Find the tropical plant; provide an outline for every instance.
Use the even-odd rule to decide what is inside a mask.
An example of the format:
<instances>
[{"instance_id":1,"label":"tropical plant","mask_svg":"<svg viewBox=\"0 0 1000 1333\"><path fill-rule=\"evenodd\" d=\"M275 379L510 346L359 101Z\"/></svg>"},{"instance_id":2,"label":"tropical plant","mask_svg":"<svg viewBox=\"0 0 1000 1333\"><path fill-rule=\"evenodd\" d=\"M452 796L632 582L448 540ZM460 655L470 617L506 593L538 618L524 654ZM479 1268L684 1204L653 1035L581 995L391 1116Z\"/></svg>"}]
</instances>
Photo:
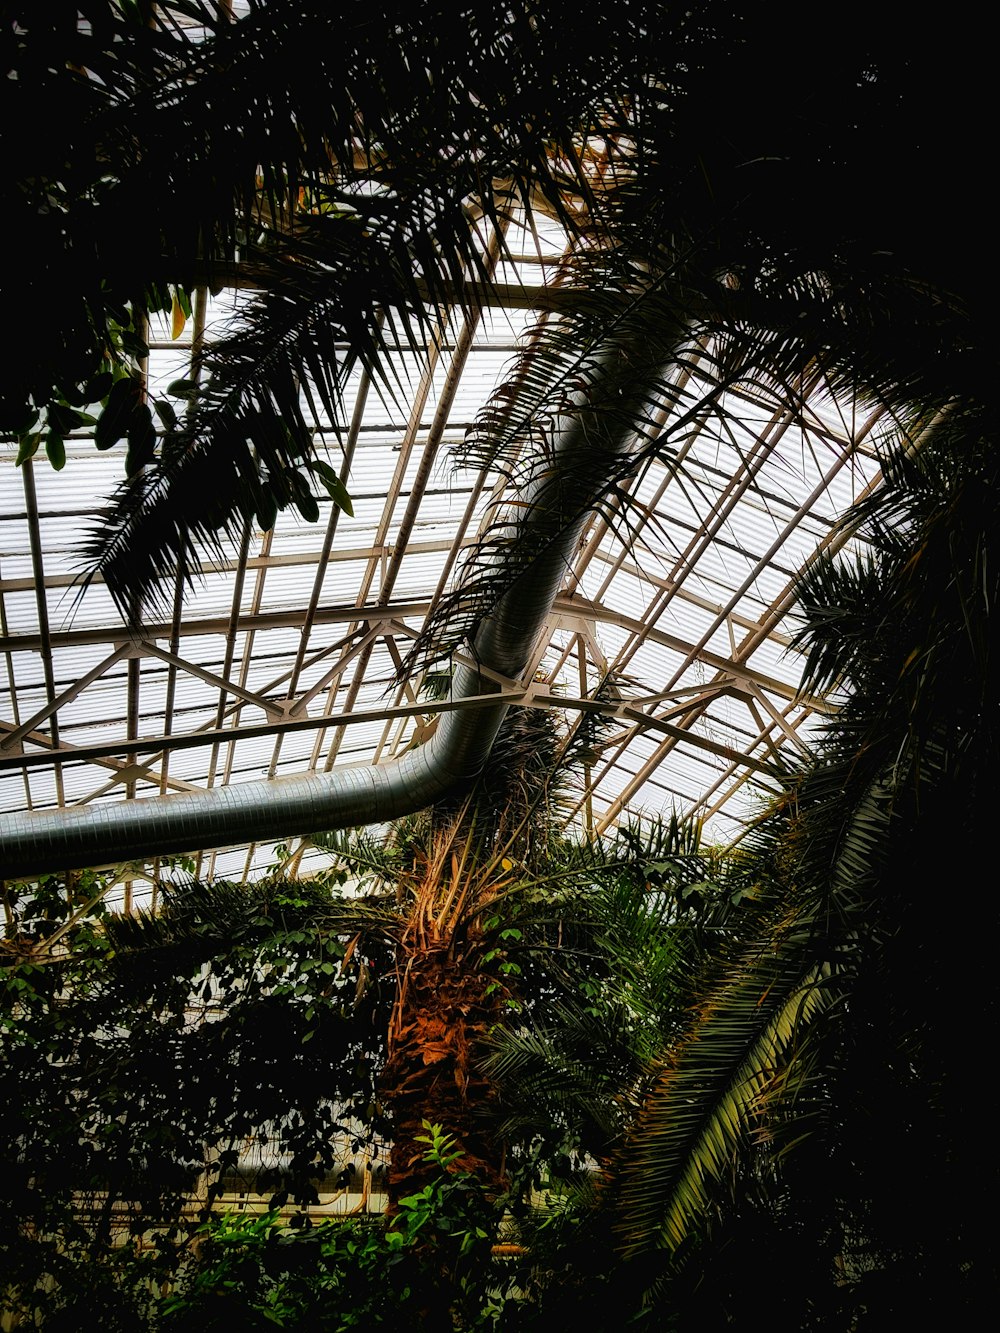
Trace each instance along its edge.
<instances>
[{"instance_id":1,"label":"tropical plant","mask_svg":"<svg viewBox=\"0 0 1000 1333\"><path fill-rule=\"evenodd\" d=\"M898 1142L932 1148L934 1217L973 1218L985 1195L968 1077L995 1013L984 960L968 968L968 936L952 915L936 928L941 885L979 882L971 852L988 826L989 757L995 752L996 670L987 630L996 564L992 300L982 269L991 239L973 125L992 81L964 34L911 24L882 33L868 13L840 11L819 51L800 51L767 78L799 17L783 4L741 13L717 4L627 6L583 26L568 5L384 7L329 43L327 5L261 3L232 25L207 4L184 0L147 28L144 9L95 0L84 6L25 7L8 24L7 123L51 127L33 99L73 109L73 120L5 174L21 257L7 303L31 322L4 391L7 425L27 442L44 430L51 455L100 387L105 361L140 356L141 311L241 253L265 288L231 339L205 353L199 386L181 387L190 409L150 445L149 418L128 386L103 405L98 440L113 444L121 407L135 472L118 494L90 552L129 615L166 575L196 569L197 544L291 503L310 515L309 480L323 479L301 393L335 423L347 371L359 363L391 394L379 353L395 342L419 347L421 327L449 306L477 299L490 267L470 213L500 234L511 209L546 202L576 238L562 310L501 392L472 443L486 461L509 461L553 411L600 414L624 445L589 460L570 507L552 505L553 531L595 501L650 449L665 449L736 383L785 404L816 380L875 398L905 427L937 417L930 438L890 461L887 509L868 513L877 564L855 575L821 566L805 583L816 681L851 680L854 690L816 765L795 778L747 875L759 901L727 948L686 1041L672 1046L621 1188L625 1243L647 1289L688 1241L704 1257L702 1222L726 1195L715 1187L736 1168L740 1199L773 1202L799 1155L779 1153L804 1106L825 1126L809 1142L837 1145L840 1255L868 1245L902 1274L942 1265L960 1302L992 1269L989 1248L965 1221L913 1238L867 1168L861 1114L844 1070L874 1075L908 1128ZM510 529L490 532L472 557L460 602L446 603L421 650L433 657L487 611L519 564L544 554L543 525L538 543L520 550ZM431 849L415 940L444 946L436 924L480 895L450 878L450 856L468 857L467 831L456 824ZM901 1056L879 1062L872 1043L887 1022ZM207 39L188 42L169 14L202 20ZM442 78L441 57L458 35L468 45ZM53 274L43 300L19 275ZM915 1176L902 1156L890 1176L896 1189ZM674 410L666 433L648 428L663 405ZM295 70L293 87L266 78L265 71ZM845 1180L871 1186L844 1202ZM50 330L52 309L67 311L57 337Z\"/></svg>"},{"instance_id":2,"label":"tropical plant","mask_svg":"<svg viewBox=\"0 0 1000 1333\"><path fill-rule=\"evenodd\" d=\"M389 1206L426 1183L427 1166L418 1147L425 1119L441 1124L459 1147L461 1168L475 1173L497 1194L504 1188L504 1145L495 1125L495 1090L482 1065L493 1031L521 1001L522 952L532 942L523 923L541 903L547 912L567 910L566 893L593 881L611 854L603 848L575 845L553 835L551 821L565 774L577 746L562 747L550 713L515 708L508 716L482 776L465 801L399 822L386 842L364 836L316 835L368 892L391 894L390 915L381 909L377 921L359 902L358 931L380 930L393 947L395 993L379 1090L391 1122L392 1152L388 1180ZM345 920L356 906L344 904Z\"/></svg>"},{"instance_id":3,"label":"tropical plant","mask_svg":"<svg viewBox=\"0 0 1000 1333\"><path fill-rule=\"evenodd\" d=\"M989 620L996 597L996 449L992 413L955 411L941 418L912 451L886 459L886 486L850 518L871 552L859 563L824 561L801 579L807 686L837 686L843 699L816 752L743 844L727 881L745 887L744 905L692 1005L685 1031L667 1044L649 1096L628 1137L605 1198L623 1257L622 1287L685 1316L679 1328L740 1319L756 1298L756 1274L768 1255L802 1254L773 1323L786 1328L875 1327L918 1310L973 1310L996 1277L995 1247L970 1223L995 1188L995 1173L975 1138L974 1057L996 1026L996 1001L987 977L969 966L968 941L940 897L949 874L971 883L996 741L996 669ZM994 907L980 900L977 920L991 928Z\"/></svg>"},{"instance_id":4,"label":"tropical plant","mask_svg":"<svg viewBox=\"0 0 1000 1333\"><path fill-rule=\"evenodd\" d=\"M524 964L532 970L523 1008L495 1031L485 1068L500 1090L501 1132L523 1157L520 1170L539 1184L537 1160L551 1173L555 1163L583 1162L606 1166L621 1145L646 1096L647 1083L665 1043L680 1030L700 957L706 957L717 934L724 931L734 903L720 891L717 858L699 849L697 828L675 821L622 830L605 870L584 887L575 889L571 906L562 894L549 904L539 902L519 920L527 936L542 935Z\"/></svg>"},{"instance_id":5,"label":"tropical plant","mask_svg":"<svg viewBox=\"0 0 1000 1333\"><path fill-rule=\"evenodd\" d=\"M426 1121L420 1140L432 1177L420 1192L404 1199L388 1227L372 1219L330 1219L292 1230L281 1226L275 1210L253 1218L226 1216L211 1219L199 1228L197 1247L180 1270L174 1290L159 1304L163 1330L293 1327L308 1327L340 1333L359 1328L409 1329L416 1324L434 1330L493 1329L502 1306L501 1281L489 1256L496 1223L482 1181L455 1168L460 1154L439 1127Z\"/></svg>"},{"instance_id":6,"label":"tropical plant","mask_svg":"<svg viewBox=\"0 0 1000 1333\"><path fill-rule=\"evenodd\" d=\"M39 128L7 176L12 221L32 284L52 276L50 288L10 289L14 305L27 313L43 305L64 310L62 337L29 336L30 358L9 368L3 423L20 436L25 458L44 436L56 454L67 431L88 423L76 410L102 401L96 441L103 449L128 436L131 472L93 549L101 569L126 611L170 569L197 568L196 545L254 518L269 526L277 508L295 504L306 517L316 517L309 480L332 486L335 501L345 501L339 480L317 454L299 388L336 424L346 377L359 362L390 397L396 391L379 358L392 345L423 347L422 335L451 305L470 303L475 280L490 280L481 227L501 230L510 198L543 197L569 222L561 181L584 174L570 152L553 161L550 149L615 96L639 37L633 22L597 17L595 33L560 23L561 13L501 12L480 2L421 12L397 3L383 5L332 38L329 8L312 0L295 8L254 1L240 20L206 0L184 0L165 7L94 0L43 18L27 6L8 20L7 122ZM201 365L202 383L178 388L189 404L182 418L168 403L158 438L130 358L143 358L143 315L199 281L223 282L238 255L243 279L266 289L251 306L223 364ZM445 50L453 53L444 79L439 68ZM113 389L106 376L118 372L125 383Z\"/></svg>"},{"instance_id":7,"label":"tropical plant","mask_svg":"<svg viewBox=\"0 0 1000 1333\"><path fill-rule=\"evenodd\" d=\"M498 246L513 209L551 209L578 242L561 285L566 319L550 321L530 360L516 367L474 447L493 457L537 430L547 411L566 401L566 377L588 386L586 410L621 417L631 446L590 475L576 505L595 504L647 448L668 449L693 413L718 409L722 387L739 380L786 397L814 364L828 378L887 398L941 402L956 392L977 396L989 358L989 309L979 282L975 155L966 132L980 87L964 37L843 20L817 50L783 63L780 79L760 78L796 28L791 6L744 13L711 1L681 7L650 0L581 23L565 0L502 9L474 0L421 8L387 3L331 35L328 6L255 0L241 19L204 0L160 6L89 0L85 6L19 7L8 22L7 122L31 129L4 178L20 256L8 304L44 322L19 341L28 361L9 365L6 420L28 449L43 436L56 456L77 412L104 399L96 433L102 448L128 437L131 471L88 549L127 614L134 615L166 574L195 572L199 546L290 504L314 517L313 484L345 493L313 446L312 408L336 427L347 374L358 363L392 396L383 353L395 344L421 350L430 323L489 294L491 232ZM124 362L142 355L142 315L203 280L222 283L239 257L241 279L261 286L231 338L205 351L181 415L168 406L158 432ZM694 371L682 413L655 446L643 436L660 403L677 399L677 371ZM896 186L934 176L918 207L899 207ZM616 369L624 348L631 392L622 397ZM111 400L102 366L121 376ZM55 338L47 311L64 312Z\"/></svg>"},{"instance_id":8,"label":"tropical plant","mask_svg":"<svg viewBox=\"0 0 1000 1333\"><path fill-rule=\"evenodd\" d=\"M252 893L227 885L177 890L151 922L115 916L105 907L106 877L84 874L67 883L54 876L35 886L6 886L7 934L3 956L4 1041L0 1067L4 1153L2 1243L5 1256L6 1302L52 1316L64 1307L70 1320L117 1288L124 1301L125 1260L138 1245L137 1283L167 1280L181 1255L198 1207L211 1207L251 1144L266 1144L255 1184L277 1208L290 1196L314 1202L318 1179L344 1169L343 1146L378 1129L370 1069L377 1063L386 993L362 980L383 961L377 955L344 960L346 943L316 911L330 896L313 885L258 884Z\"/></svg>"},{"instance_id":9,"label":"tropical plant","mask_svg":"<svg viewBox=\"0 0 1000 1333\"><path fill-rule=\"evenodd\" d=\"M394 1219L425 1206L436 1215L455 1191L473 1192L485 1210L477 1225L493 1238L507 1200L516 1200L522 1217L539 1174L558 1180L570 1153L607 1159L636 1109L653 1048L679 1016L674 973L709 919L701 905L709 886L693 832L676 824L642 834L635 828L608 846L569 844L546 827L560 789L550 771L560 746L549 713L515 710L474 802L401 822L387 842L367 835L318 837L337 858L331 871L301 884L281 874L258 885L165 885L158 914L111 918L93 894L94 919L74 923L82 948L50 960L49 990L12 1025L19 1053L5 1072L4 1089L18 1113L7 1140L15 1150L7 1180L22 1178L25 1192L12 1194L6 1218L22 1237L25 1285L42 1257L29 1238L59 1199L71 1211L87 1187L125 1230L172 1226L198 1171L207 1170L209 1208L247 1140L266 1135L282 1152L282 1169L256 1181L275 1207L316 1200L314 1180L330 1170L335 1130L360 1140L392 1139L384 1181ZM578 1039L581 1026L606 1028L599 1051L575 1053L596 1075L588 1094L556 1085L540 1097L533 1047L544 1036L560 1062ZM407 1285L442 1308L460 1298L462 1287L418 1247L407 1261ZM73 909L61 880L8 898L24 939L40 897L63 922ZM164 1273L183 1261L183 1231L159 1242ZM429 1112L448 1142L447 1160L427 1152ZM116 1237L110 1231L89 1236L96 1253L108 1258ZM9 973L12 987L22 988L23 965ZM624 1088L613 1109L599 1099Z\"/></svg>"}]
</instances>

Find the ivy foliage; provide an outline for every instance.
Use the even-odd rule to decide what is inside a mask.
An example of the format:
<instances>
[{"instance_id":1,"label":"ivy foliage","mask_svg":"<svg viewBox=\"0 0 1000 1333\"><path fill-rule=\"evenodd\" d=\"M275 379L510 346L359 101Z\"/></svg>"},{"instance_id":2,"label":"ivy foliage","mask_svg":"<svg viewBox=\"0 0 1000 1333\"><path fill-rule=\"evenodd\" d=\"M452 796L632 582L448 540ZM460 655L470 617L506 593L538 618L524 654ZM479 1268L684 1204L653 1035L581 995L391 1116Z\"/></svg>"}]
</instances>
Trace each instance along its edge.
<instances>
[{"instance_id":1,"label":"ivy foliage","mask_svg":"<svg viewBox=\"0 0 1000 1333\"><path fill-rule=\"evenodd\" d=\"M497 1232L498 1212L476 1177L454 1168L460 1153L440 1126L425 1122L425 1159L434 1172L431 1182L417 1193L402 1200L397 1214L388 1222L361 1218L324 1220L317 1225L290 1229L281 1226L276 1210L251 1219L229 1215L206 1222L199 1230L197 1251L180 1272L174 1292L163 1301L159 1314L164 1333L209 1333L232 1329L311 1328L323 1333L344 1333L353 1329L409 1330L413 1328L480 1330L495 1329L504 1304L503 1278L491 1264L490 1251Z\"/></svg>"},{"instance_id":2,"label":"ivy foliage","mask_svg":"<svg viewBox=\"0 0 1000 1333\"><path fill-rule=\"evenodd\" d=\"M103 902L103 880L89 872L69 879L50 877L35 887L6 889L7 931L3 953L3 1057L0 1066L0 1099L5 1153L3 1226L8 1244L47 1227L53 1215L70 1213L73 1197L101 1196L107 1209L126 1207L138 1229L175 1216L201 1171L209 1172L208 1202L220 1191L222 1173L236 1165L241 1145L270 1140L284 1166L272 1182L271 1205L316 1199L315 1181L334 1167L334 1133L347 1128L358 1146L379 1127L372 1082L386 1020L378 1011L388 1001L377 979L388 959L348 953L351 941L314 923L318 904L329 901L329 888L273 881L249 891L228 884L174 891L155 920L113 917Z\"/></svg>"}]
</instances>

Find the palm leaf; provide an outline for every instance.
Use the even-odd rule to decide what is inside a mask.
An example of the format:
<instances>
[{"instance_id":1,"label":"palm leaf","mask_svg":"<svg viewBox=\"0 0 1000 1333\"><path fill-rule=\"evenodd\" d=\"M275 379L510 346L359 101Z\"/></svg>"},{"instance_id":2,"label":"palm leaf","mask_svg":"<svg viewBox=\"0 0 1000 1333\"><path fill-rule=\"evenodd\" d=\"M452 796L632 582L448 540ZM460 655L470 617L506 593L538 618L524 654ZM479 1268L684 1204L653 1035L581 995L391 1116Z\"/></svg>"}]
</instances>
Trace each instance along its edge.
<instances>
[{"instance_id":1,"label":"palm leaf","mask_svg":"<svg viewBox=\"0 0 1000 1333\"><path fill-rule=\"evenodd\" d=\"M556 43L549 25L503 15L486 5L469 5L469 21L456 27L451 9L419 13L393 6L352 25L345 41L328 42L329 8L311 2L291 12L278 5L255 5L246 19L219 27L166 77L115 109L106 134L130 132L138 146L123 186L133 207L155 179L175 199L198 200L198 217L158 210L164 255L155 270L162 278L185 252L190 275L192 227L202 233L201 263L231 256L238 244L252 260L251 275L269 290L248 308L236 333L204 357L205 384L184 427L168 433L150 467L122 487L85 553L93 568L100 568L125 615L135 615L167 576L198 570L199 543L216 552L221 537L239 533L252 516L269 527L276 510L294 504L314 518L312 426L302 408L301 393L313 394L334 427L340 418L342 389L353 366L360 363L391 396L388 353L395 344L423 350L432 316L479 300L474 281L489 284L489 269L472 213L484 214L498 229L510 197L528 206L539 197L573 229L575 215L566 202L567 162L551 150L599 109L606 118L639 38L628 24L608 47ZM461 38L469 48L448 79L437 78L435 55ZM296 70L289 87L263 76L266 67ZM260 89L242 121L235 110L247 87ZM158 133L145 136L136 117L155 114ZM555 82L566 86L562 102L539 96ZM203 134L206 104L214 113ZM511 108L499 119L490 107Z\"/></svg>"},{"instance_id":2,"label":"palm leaf","mask_svg":"<svg viewBox=\"0 0 1000 1333\"><path fill-rule=\"evenodd\" d=\"M704 1002L690 1034L659 1078L629 1139L627 1162L614 1189L623 1256L631 1259L653 1247L679 1248L693 1230L702 1229L711 1204L763 1123L764 1111L787 1087L782 1075L804 1032L829 1003L825 968L804 962L796 949L784 961L749 962L746 970Z\"/></svg>"}]
</instances>

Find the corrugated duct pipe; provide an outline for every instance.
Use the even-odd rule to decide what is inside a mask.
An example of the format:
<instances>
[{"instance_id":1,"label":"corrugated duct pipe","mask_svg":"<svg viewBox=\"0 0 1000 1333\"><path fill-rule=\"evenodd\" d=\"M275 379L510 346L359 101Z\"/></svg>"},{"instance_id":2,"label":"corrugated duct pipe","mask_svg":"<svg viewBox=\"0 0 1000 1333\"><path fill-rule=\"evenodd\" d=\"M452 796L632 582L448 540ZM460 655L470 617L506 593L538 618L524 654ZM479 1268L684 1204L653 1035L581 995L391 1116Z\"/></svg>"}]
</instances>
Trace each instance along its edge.
<instances>
[{"instance_id":1,"label":"corrugated duct pipe","mask_svg":"<svg viewBox=\"0 0 1000 1333\"><path fill-rule=\"evenodd\" d=\"M499 703L443 713L434 734L425 744L384 765L347 766L325 773L258 781L174 795L57 810L0 815L0 877L13 880L48 872L248 843L383 822L423 808L466 787L480 774L509 705ZM628 349L617 348L590 370L587 387L567 396L567 406L546 431L550 448L538 451L515 508L504 517L505 534L533 550L544 545L544 555L517 576L473 637L472 658L486 668L513 679L523 672L576 548L595 496L596 477L633 434L622 411L626 401L638 409L642 399L641 378L633 376ZM458 700L495 692L496 686L476 670L464 665L454 675L452 695ZM573 455L572 469L552 467L552 455Z\"/></svg>"}]
</instances>

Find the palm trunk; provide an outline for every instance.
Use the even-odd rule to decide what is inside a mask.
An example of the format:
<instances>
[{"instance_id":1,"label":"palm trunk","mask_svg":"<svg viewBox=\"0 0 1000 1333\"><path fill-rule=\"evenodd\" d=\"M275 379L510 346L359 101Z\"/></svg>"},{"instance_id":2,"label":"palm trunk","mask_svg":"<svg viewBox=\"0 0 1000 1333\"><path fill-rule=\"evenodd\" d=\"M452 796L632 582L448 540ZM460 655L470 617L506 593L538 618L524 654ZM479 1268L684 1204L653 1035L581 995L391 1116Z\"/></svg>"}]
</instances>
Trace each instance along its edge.
<instances>
[{"instance_id":1,"label":"palm trunk","mask_svg":"<svg viewBox=\"0 0 1000 1333\"><path fill-rule=\"evenodd\" d=\"M495 1092L480 1068L487 1035L496 1021L500 995L489 974L482 914L498 887L490 869L476 863L476 855L458 819L433 841L427 860L403 891L412 893L411 912L397 950L397 989L388 1038L388 1058L380 1080L381 1098L391 1118L393 1138L387 1187L390 1214L396 1211L400 1199L423 1188L439 1169L426 1161L425 1122L441 1126L460 1152L453 1169L474 1174L491 1192L502 1185L502 1151L490 1136L488 1111Z\"/></svg>"},{"instance_id":2,"label":"palm trunk","mask_svg":"<svg viewBox=\"0 0 1000 1333\"><path fill-rule=\"evenodd\" d=\"M438 1169L425 1161L424 1121L441 1125L462 1152L454 1168L474 1174L492 1191L500 1188L503 1176L502 1151L489 1135L487 1112L495 1093L479 1068L488 1030L496 1020L497 999L490 991L490 978L479 966L481 951L469 938L420 939L412 924L403 942L398 965L398 987L390 1031L388 1059L381 1078L382 1098L392 1118L393 1138L388 1177L389 1212L395 1212L400 1199L424 1187Z\"/></svg>"}]
</instances>

